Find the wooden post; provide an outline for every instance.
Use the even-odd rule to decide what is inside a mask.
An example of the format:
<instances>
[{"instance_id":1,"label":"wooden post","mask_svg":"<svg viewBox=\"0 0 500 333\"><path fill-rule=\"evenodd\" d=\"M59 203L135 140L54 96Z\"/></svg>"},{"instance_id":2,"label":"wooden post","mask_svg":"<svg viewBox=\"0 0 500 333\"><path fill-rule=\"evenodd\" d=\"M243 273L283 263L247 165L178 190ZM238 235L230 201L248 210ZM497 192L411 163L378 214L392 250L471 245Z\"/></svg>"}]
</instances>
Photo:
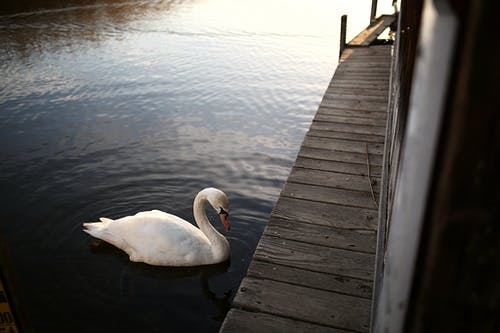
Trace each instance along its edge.
<instances>
[{"instance_id":1,"label":"wooden post","mask_svg":"<svg viewBox=\"0 0 500 333\"><path fill-rule=\"evenodd\" d=\"M370 25L374 22L376 18L377 6L377 0L372 0L371 12L370 19Z\"/></svg>"},{"instance_id":2,"label":"wooden post","mask_svg":"<svg viewBox=\"0 0 500 333\"><path fill-rule=\"evenodd\" d=\"M340 58L346 46L346 31L347 19L347 15L342 15L341 18L340 38L339 57Z\"/></svg>"}]
</instances>

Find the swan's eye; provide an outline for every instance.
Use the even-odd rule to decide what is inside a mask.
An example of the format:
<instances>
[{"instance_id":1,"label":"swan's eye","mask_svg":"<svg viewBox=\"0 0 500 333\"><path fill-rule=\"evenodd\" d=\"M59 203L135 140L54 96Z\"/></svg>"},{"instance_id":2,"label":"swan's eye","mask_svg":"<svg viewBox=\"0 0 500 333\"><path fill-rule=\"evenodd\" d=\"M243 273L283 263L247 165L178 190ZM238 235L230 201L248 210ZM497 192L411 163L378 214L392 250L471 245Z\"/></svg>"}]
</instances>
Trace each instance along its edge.
<instances>
[{"instance_id":1,"label":"swan's eye","mask_svg":"<svg viewBox=\"0 0 500 333\"><path fill-rule=\"evenodd\" d=\"M221 206L220 209L219 215L228 215L228 211L227 213Z\"/></svg>"}]
</instances>

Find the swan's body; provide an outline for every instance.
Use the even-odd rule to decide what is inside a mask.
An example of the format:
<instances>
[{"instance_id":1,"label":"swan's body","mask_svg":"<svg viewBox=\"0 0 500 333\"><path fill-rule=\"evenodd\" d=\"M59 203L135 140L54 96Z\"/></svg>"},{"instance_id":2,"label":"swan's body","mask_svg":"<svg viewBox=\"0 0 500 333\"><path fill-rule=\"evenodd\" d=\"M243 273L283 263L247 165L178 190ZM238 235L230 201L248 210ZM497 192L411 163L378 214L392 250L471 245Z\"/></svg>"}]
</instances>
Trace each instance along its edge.
<instances>
[{"instance_id":1,"label":"swan's body","mask_svg":"<svg viewBox=\"0 0 500 333\"><path fill-rule=\"evenodd\" d=\"M220 190L213 188L208 188L199 192L194 201L193 207L195 220L198 225L199 229L188 222L174 215L157 210L140 212L135 215L125 217L115 220L101 218L101 222L91 223L84 223L84 231L95 237L103 240L125 251L129 256L131 261L142 262L153 265L166 266L195 266L219 263L228 259L230 254L229 241L215 229L209 222L205 212L205 205L207 201L218 211L225 228L229 230L229 221L227 220L228 202L227 196Z\"/></svg>"}]
</instances>

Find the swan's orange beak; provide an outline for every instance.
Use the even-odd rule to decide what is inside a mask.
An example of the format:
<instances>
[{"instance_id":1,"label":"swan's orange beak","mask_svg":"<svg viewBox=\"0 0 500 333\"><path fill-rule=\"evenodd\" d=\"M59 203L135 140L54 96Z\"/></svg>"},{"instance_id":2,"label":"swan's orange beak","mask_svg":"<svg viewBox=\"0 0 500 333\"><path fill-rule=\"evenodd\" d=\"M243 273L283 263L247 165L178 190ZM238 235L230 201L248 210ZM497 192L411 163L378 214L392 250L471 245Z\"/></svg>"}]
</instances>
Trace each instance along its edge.
<instances>
[{"instance_id":1,"label":"swan's orange beak","mask_svg":"<svg viewBox=\"0 0 500 333\"><path fill-rule=\"evenodd\" d=\"M220 214L220 218L223 225L226 231L230 231L230 223L227 214Z\"/></svg>"}]
</instances>

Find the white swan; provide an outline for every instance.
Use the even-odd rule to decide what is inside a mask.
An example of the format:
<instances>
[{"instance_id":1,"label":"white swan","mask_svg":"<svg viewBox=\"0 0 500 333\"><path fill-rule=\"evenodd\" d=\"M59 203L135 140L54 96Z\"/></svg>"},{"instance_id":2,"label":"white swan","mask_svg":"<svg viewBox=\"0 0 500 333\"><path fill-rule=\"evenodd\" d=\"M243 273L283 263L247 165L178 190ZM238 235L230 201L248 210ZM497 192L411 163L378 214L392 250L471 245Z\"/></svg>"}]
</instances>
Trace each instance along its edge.
<instances>
[{"instance_id":1,"label":"white swan","mask_svg":"<svg viewBox=\"0 0 500 333\"><path fill-rule=\"evenodd\" d=\"M129 256L131 261L142 262L152 265L165 266L195 266L219 263L228 259L230 254L229 241L210 224L205 211L205 207L207 200L217 212L226 230L230 230L230 224L228 218L228 199L225 193L215 188L205 188L196 195L193 206L194 217L199 229L188 222L174 215L157 210L140 212L133 216L128 216L115 220L100 218L101 222L83 224L84 231L93 236L103 240L125 251Z\"/></svg>"}]
</instances>

